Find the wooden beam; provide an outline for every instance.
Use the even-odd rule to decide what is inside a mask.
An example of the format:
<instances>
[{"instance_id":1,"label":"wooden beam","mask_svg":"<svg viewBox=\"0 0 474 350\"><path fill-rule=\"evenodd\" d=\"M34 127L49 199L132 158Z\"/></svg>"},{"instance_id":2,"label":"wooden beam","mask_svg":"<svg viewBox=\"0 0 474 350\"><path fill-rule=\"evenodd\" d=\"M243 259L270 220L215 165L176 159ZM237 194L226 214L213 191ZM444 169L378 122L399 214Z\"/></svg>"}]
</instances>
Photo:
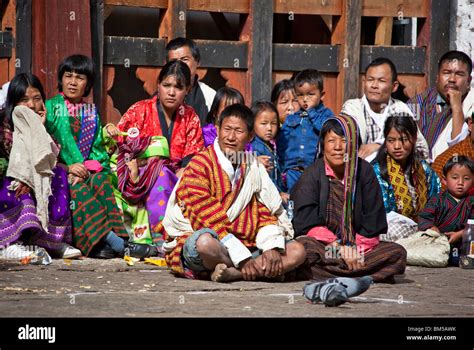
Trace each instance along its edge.
<instances>
[{"instance_id":1,"label":"wooden beam","mask_svg":"<svg viewBox=\"0 0 474 350\"><path fill-rule=\"evenodd\" d=\"M393 22L393 17L379 17L377 20L375 38L375 45L379 45L386 46L391 45L392 34Z\"/></svg>"},{"instance_id":2,"label":"wooden beam","mask_svg":"<svg viewBox=\"0 0 474 350\"><path fill-rule=\"evenodd\" d=\"M103 61L105 65L121 65L130 66L134 65L141 66L161 66L165 64L165 51L166 41L163 39L145 38L137 37L127 37L105 36L104 47Z\"/></svg>"},{"instance_id":3,"label":"wooden beam","mask_svg":"<svg viewBox=\"0 0 474 350\"><path fill-rule=\"evenodd\" d=\"M298 44L273 44L273 69L276 71L298 71L309 68L316 69L322 72L338 72L339 70L338 66L339 48L337 45L320 45Z\"/></svg>"},{"instance_id":4,"label":"wooden beam","mask_svg":"<svg viewBox=\"0 0 474 350\"><path fill-rule=\"evenodd\" d=\"M168 0L105 0L105 5L118 6L138 7L151 8L165 8L165 10L168 6Z\"/></svg>"},{"instance_id":5,"label":"wooden beam","mask_svg":"<svg viewBox=\"0 0 474 350\"><path fill-rule=\"evenodd\" d=\"M296 1L280 0L274 0L274 12L277 13L289 14L320 15L336 15L340 16L342 13L343 0L320 0L316 1L312 0L300 0Z\"/></svg>"},{"instance_id":6,"label":"wooden beam","mask_svg":"<svg viewBox=\"0 0 474 350\"><path fill-rule=\"evenodd\" d=\"M114 83L115 75L115 67L108 66L104 66L103 71L103 83L104 81L102 95L104 98L104 111L101 116L101 120L103 124L112 123L117 124L121 118L121 114L119 110L115 108L113 100L109 94L109 92L112 88Z\"/></svg>"},{"instance_id":7,"label":"wooden beam","mask_svg":"<svg viewBox=\"0 0 474 350\"><path fill-rule=\"evenodd\" d=\"M449 50L449 36L450 6L447 6L446 1L442 0L431 0L431 11L429 19L428 17L429 27L429 36L427 60L427 65L425 65L426 71L428 74L428 86L435 86L438 70L438 62L442 55Z\"/></svg>"},{"instance_id":8,"label":"wooden beam","mask_svg":"<svg viewBox=\"0 0 474 350\"><path fill-rule=\"evenodd\" d=\"M0 58L11 58L12 56L13 42L13 36L11 32L10 31L6 31L4 32L0 32Z\"/></svg>"},{"instance_id":9,"label":"wooden beam","mask_svg":"<svg viewBox=\"0 0 474 350\"><path fill-rule=\"evenodd\" d=\"M17 0L16 3L16 53L16 60L15 64L16 70L16 74L31 72L32 62L32 5L31 1L25 0Z\"/></svg>"},{"instance_id":10,"label":"wooden beam","mask_svg":"<svg viewBox=\"0 0 474 350\"><path fill-rule=\"evenodd\" d=\"M325 24L329 32L332 33L333 29L333 16L331 15L320 15L321 19Z\"/></svg>"},{"instance_id":11,"label":"wooden beam","mask_svg":"<svg viewBox=\"0 0 474 350\"><path fill-rule=\"evenodd\" d=\"M169 41L177 37L186 37L186 22L187 0L168 0L168 6L166 10L162 16L160 15L161 18L159 28L159 38L164 38Z\"/></svg>"},{"instance_id":12,"label":"wooden beam","mask_svg":"<svg viewBox=\"0 0 474 350\"><path fill-rule=\"evenodd\" d=\"M195 42L199 48L201 55L201 61L200 66L210 68L223 68L244 69L248 68L247 60L248 54L248 43L239 41L227 41L195 40Z\"/></svg>"},{"instance_id":13,"label":"wooden beam","mask_svg":"<svg viewBox=\"0 0 474 350\"><path fill-rule=\"evenodd\" d=\"M409 75L399 74L398 78L401 84L403 84L405 87L404 91L405 95L411 98L418 94L422 92L427 88L425 76L421 74L419 75Z\"/></svg>"},{"instance_id":14,"label":"wooden beam","mask_svg":"<svg viewBox=\"0 0 474 350\"><path fill-rule=\"evenodd\" d=\"M342 93L342 101L358 97L359 81L360 51L361 22L362 6L360 0L345 0L343 13L345 38L342 47L342 53L339 63L340 75L342 75L343 88Z\"/></svg>"},{"instance_id":15,"label":"wooden beam","mask_svg":"<svg viewBox=\"0 0 474 350\"><path fill-rule=\"evenodd\" d=\"M232 13L236 13L245 14L249 13L249 0L231 0L233 1L225 0L188 0L188 5L187 9L193 11L219 12Z\"/></svg>"},{"instance_id":16,"label":"wooden beam","mask_svg":"<svg viewBox=\"0 0 474 350\"><path fill-rule=\"evenodd\" d=\"M6 12L9 2L9 0L2 0L0 3L0 19L4 20L3 19L3 18Z\"/></svg>"},{"instance_id":17,"label":"wooden beam","mask_svg":"<svg viewBox=\"0 0 474 350\"><path fill-rule=\"evenodd\" d=\"M273 0L251 0L250 5L251 17L251 27L252 35L249 44L249 71L251 82L251 89L252 101L267 100L270 96L272 85L272 54L273 22Z\"/></svg>"},{"instance_id":18,"label":"wooden beam","mask_svg":"<svg viewBox=\"0 0 474 350\"><path fill-rule=\"evenodd\" d=\"M234 34L234 33L230 24L224 14L219 12L209 12L216 25L222 34L224 38L233 38L237 36L239 35Z\"/></svg>"},{"instance_id":19,"label":"wooden beam","mask_svg":"<svg viewBox=\"0 0 474 350\"><path fill-rule=\"evenodd\" d=\"M141 66L159 67L165 64L166 55L165 51L166 41L161 39L134 37L128 37L106 36L104 43L104 64L109 65L122 65L127 64ZM229 41L195 40L201 54L201 66L207 68L218 68L247 69L248 43L244 42Z\"/></svg>"},{"instance_id":20,"label":"wooden beam","mask_svg":"<svg viewBox=\"0 0 474 350\"><path fill-rule=\"evenodd\" d=\"M101 107L106 105L102 103L102 96L103 88L102 84L103 70L103 61L104 39L104 0L90 0L91 26L92 54L92 58L94 62L96 72L93 89L94 97L94 102L98 111L103 115L103 111Z\"/></svg>"},{"instance_id":21,"label":"wooden beam","mask_svg":"<svg viewBox=\"0 0 474 350\"><path fill-rule=\"evenodd\" d=\"M429 0L362 0L362 16L383 17L427 17L429 13ZM446 0L445 5L446 7Z\"/></svg>"},{"instance_id":22,"label":"wooden beam","mask_svg":"<svg viewBox=\"0 0 474 350\"><path fill-rule=\"evenodd\" d=\"M365 69L370 62L379 57L386 57L391 59L395 65L398 73L403 74L424 74L426 47L398 46L368 46L362 45L361 49L360 72L365 72Z\"/></svg>"}]
</instances>

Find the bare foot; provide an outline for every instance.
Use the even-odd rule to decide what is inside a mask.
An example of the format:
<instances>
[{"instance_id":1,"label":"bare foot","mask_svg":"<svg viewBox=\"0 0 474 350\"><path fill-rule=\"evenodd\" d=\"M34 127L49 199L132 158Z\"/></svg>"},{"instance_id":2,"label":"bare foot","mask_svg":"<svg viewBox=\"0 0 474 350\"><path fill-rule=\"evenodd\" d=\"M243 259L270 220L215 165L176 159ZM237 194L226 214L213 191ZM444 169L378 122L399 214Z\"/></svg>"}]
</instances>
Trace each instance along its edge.
<instances>
[{"instance_id":1,"label":"bare foot","mask_svg":"<svg viewBox=\"0 0 474 350\"><path fill-rule=\"evenodd\" d=\"M211 276L212 281L219 282L228 282L240 279L242 278L240 271L233 267L229 267L228 268L226 264L220 263L222 264L217 264Z\"/></svg>"}]
</instances>

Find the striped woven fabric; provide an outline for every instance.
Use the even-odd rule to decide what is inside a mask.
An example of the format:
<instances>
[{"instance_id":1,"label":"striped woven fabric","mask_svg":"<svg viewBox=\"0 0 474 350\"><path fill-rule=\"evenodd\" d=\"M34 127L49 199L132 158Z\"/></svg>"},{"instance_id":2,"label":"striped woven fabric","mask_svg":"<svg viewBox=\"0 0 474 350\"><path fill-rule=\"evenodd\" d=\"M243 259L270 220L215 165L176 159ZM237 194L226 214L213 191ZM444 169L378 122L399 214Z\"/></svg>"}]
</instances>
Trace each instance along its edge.
<instances>
[{"instance_id":1,"label":"striped woven fabric","mask_svg":"<svg viewBox=\"0 0 474 350\"><path fill-rule=\"evenodd\" d=\"M434 146L439 136L451 119L452 110L448 105L443 108L439 114L437 111L437 101L438 93L436 88L431 88L417 95L408 101L407 103L412 109L416 116L419 112L420 117L418 121L418 125L429 146L431 151Z\"/></svg>"},{"instance_id":2,"label":"striped woven fabric","mask_svg":"<svg viewBox=\"0 0 474 350\"><path fill-rule=\"evenodd\" d=\"M311 237L305 236L301 236L296 239L305 247L307 258L304 264L296 269L296 280L305 280L309 279L316 280L324 280L335 277L354 277L371 276L375 282L394 282L394 275L404 273L406 266L406 251L401 245L390 242L381 242L371 251L363 256L365 267L355 270L349 270L345 262L341 259L332 259L327 256L327 250L325 244Z\"/></svg>"},{"instance_id":3,"label":"striped woven fabric","mask_svg":"<svg viewBox=\"0 0 474 350\"><path fill-rule=\"evenodd\" d=\"M334 119L338 121L342 127L346 140L346 163L344 175L344 200L342 214L340 220L340 225L341 239L343 244L355 244L355 234L353 231L352 216L353 218L353 207L356 190L356 177L358 162L358 147L359 131L355 121L352 117L344 115L335 116L327 120L326 122L332 119ZM319 141L324 143L324 140Z\"/></svg>"},{"instance_id":4,"label":"striped woven fabric","mask_svg":"<svg viewBox=\"0 0 474 350\"><path fill-rule=\"evenodd\" d=\"M105 174L101 173L94 173L86 182L74 185L70 185L71 197L74 205L71 209L73 210L73 240L74 246L81 250L86 257L95 245L109 232L113 231L119 236L128 240L128 235L123 224L122 218L116 203L112 187Z\"/></svg>"},{"instance_id":5,"label":"striped woven fabric","mask_svg":"<svg viewBox=\"0 0 474 350\"><path fill-rule=\"evenodd\" d=\"M270 211L254 197L233 223L229 221L226 213L236 198L245 180L240 178L233 189L229 178L220 165L213 147L209 147L194 157L185 169L176 192L177 201L182 208L184 216L189 219L194 231L209 227L218 234L220 239L231 233L244 243L248 247L254 247L256 243L256 235L260 228L272 224L277 224L277 218L271 215ZM184 276L184 271L181 259L181 252L185 241L188 236L182 236L178 241L177 247L166 256L167 262L175 274ZM245 164L241 164L241 173L245 174Z\"/></svg>"}]
</instances>

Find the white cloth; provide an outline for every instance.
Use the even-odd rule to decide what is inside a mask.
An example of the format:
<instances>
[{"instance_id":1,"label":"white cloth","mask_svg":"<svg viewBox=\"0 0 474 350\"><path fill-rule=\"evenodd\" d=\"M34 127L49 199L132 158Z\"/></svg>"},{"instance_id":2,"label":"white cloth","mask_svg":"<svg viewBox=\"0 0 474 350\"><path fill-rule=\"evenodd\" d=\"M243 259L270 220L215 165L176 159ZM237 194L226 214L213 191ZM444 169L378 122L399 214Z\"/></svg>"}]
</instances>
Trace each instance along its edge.
<instances>
[{"instance_id":1,"label":"white cloth","mask_svg":"<svg viewBox=\"0 0 474 350\"><path fill-rule=\"evenodd\" d=\"M230 222L234 221L251 201L255 194L258 200L268 208L278 219L278 225L268 225L264 227L257 233L256 242L258 248L264 251L275 248L285 250L285 239L292 239L294 236L294 231L292 225L282 204L282 201L278 191L271 180L264 166L258 162L257 157L247 158L251 160L250 166L246 167L245 180L239 193L231 206L226 213ZM179 182L175 187L169 199L163 224L168 235L174 239L170 242L166 242L163 246L166 251L170 251L177 246L176 238L188 232L193 232L189 219L183 217L182 211L176 202L176 190L179 185ZM228 249L228 252L236 268L239 263L247 258L249 253L248 248L242 249L243 244L239 241L241 246L237 248L238 244L232 239L232 248L224 243ZM233 167L229 160L225 156L221 150L216 139L213 145L215 151L217 155L219 164L228 175L230 179L235 181L232 174Z\"/></svg>"},{"instance_id":2,"label":"white cloth","mask_svg":"<svg viewBox=\"0 0 474 350\"><path fill-rule=\"evenodd\" d=\"M468 124L464 123L461 131L454 139L451 138L452 128L452 120L451 118L439 136L432 149L431 154L431 158L433 161L441 154L449 148L464 140L469 134Z\"/></svg>"},{"instance_id":3,"label":"white cloth","mask_svg":"<svg viewBox=\"0 0 474 350\"><path fill-rule=\"evenodd\" d=\"M10 154L10 158L6 175L15 179L12 184L12 188L18 187L18 181L23 182L33 190L37 204L37 215L45 231L48 232L48 209L49 197L51 194L51 182L53 174L53 170L56 165L57 157L57 147L43 125L40 116L26 106L17 106L14 110L12 116L14 127L12 148Z\"/></svg>"},{"instance_id":4,"label":"white cloth","mask_svg":"<svg viewBox=\"0 0 474 350\"><path fill-rule=\"evenodd\" d=\"M8 89L10 84L10 82L6 82L2 87L0 91L0 110L2 110L4 109L6 105L6 101Z\"/></svg>"},{"instance_id":5,"label":"white cloth","mask_svg":"<svg viewBox=\"0 0 474 350\"><path fill-rule=\"evenodd\" d=\"M198 81L199 87L200 87L205 99L206 105L209 111L211 110L212 103L216 94L216 91L212 88L206 84L200 81Z\"/></svg>"},{"instance_id":6,"label":"white cloth","mask_svg":"<svg viewBox=\"0 0 474 350\"><path fill-rule=\"evenodd\" d=\"M361 98L347 100L342 107L341 113L349 115L355 119L359 129L361 139L363 145L366 141L367 137L367 126L364 111L364 105L366 102L366 109L376 124L380 127L382 132L380 137L378 138L377 143L382 144L384 140L383 134L384 124L387 118L392 115L402 115L407 114L414 117L413 113L405 103L399 100L391 98L387 106L382 113L376 113L371 110L365 95ZM416 149L423 159L428 159L429 155L429 148L425 138L418 128L416 147ZM365 159L368 161L376 157L376 152L375 152Z\"/></svg>"},{"instance_id":7,"label":"white cloth","mask_svg":"<svg viewBox=\"0 0 474 350\"><path fill-rule=\"evenodd\" d=\"M461 132L453 140L451 136L452 132L452 118L447 124L444 129L439 136L433 147L431 153L433 162L436 158L438 156L449 148L464 140L469 134L468 125L465 123L463 124ZM471 117L474 112L474 91L470 90L466 97L464 99L462 105L463 112L465 120L470 117Z\"/></svg>"}]
</instances>

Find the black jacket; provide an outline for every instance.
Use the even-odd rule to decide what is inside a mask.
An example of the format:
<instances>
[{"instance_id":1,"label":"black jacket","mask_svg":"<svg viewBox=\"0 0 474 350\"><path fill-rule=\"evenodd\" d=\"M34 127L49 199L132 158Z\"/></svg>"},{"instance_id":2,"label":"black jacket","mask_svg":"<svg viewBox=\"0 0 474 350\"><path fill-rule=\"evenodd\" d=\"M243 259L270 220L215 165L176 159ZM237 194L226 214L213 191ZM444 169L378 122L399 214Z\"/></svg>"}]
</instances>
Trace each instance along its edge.
<instances>
[{"instance_id":1,"label":"black jacket","mask_svg":"<svg viewBox=\"0 0 474 350\"><path fill-rule=\"evenodd\" d=\"M309 230L316 226L326 226L327 207L327 203L329 188L329 181L325 171L325 166L323 158L318 158L316 162L307 168L293 189L290 197L294 202L294 215L293 224L295 231L295 236L299 236L307 234ZM359 158L356 181L357 181L353 218L353 226L356 233L368 238L371 238L387 232L387 226L386 215L380 187L375 174L371 165L363 159Z\"/></svg>"}]
</instances>

